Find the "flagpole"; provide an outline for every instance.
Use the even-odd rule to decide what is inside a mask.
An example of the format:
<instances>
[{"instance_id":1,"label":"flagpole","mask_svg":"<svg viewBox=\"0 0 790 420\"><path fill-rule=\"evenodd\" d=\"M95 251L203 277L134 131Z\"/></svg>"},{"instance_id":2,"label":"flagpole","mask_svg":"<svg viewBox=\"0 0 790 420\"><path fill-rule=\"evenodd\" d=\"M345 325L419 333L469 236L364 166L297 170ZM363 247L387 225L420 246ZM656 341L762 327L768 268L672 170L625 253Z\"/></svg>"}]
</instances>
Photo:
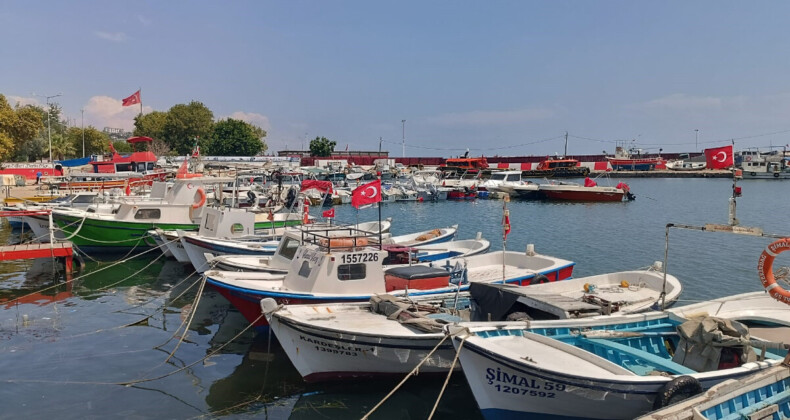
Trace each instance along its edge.
<instances>
[{"instance_id":1,"label":"flagpole","mask_svg":"<svg viewBox=\"0 0 790 420\"><path fill-rule=\"evenodd\" d=\"M503 202L503 239L502 272L502 278L504 283L506 276L506 261L505 263L506 255L506 244L507 236L509 229L509 216L507 208L507 204L509 201L509 194L505 194Z\"/></svg>"},{"instance_id":2,"label":"flagpole","mask_svg":"<svg viewBox=\"0 0 790 420\"><path fill-rule=\"evenodd\" d=\"M139 92L138 97L140 104L140 116L142 116L143 112L143 106L141 96L141 86L138 91Z\"/></svg>"},{"instance_id":3,"label":"flagpole","mask_svg":"<svg viewBox=\"0 0 790 420\"><path fill-rule=\"evenodd\" d=\"M378 221L379 225L378 226L379 241L380 251L382 248L383 242L382 235L382 229L381 202L381 190L383 189L381 186L381 172L377 170L377 177L379 181L379 202L377 203L378 209ZM379 148L379 158L381 157L381 153L382 137L380 137Z\"/></svg>"}]
</instances>

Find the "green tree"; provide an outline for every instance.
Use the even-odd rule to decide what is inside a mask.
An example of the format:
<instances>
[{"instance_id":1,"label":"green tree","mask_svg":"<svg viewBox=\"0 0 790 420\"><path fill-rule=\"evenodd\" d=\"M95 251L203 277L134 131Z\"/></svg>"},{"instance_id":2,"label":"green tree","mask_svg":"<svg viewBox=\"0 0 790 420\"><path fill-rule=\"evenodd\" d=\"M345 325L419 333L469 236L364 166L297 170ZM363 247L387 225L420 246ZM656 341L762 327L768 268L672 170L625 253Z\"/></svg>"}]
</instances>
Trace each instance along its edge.
<instances>
[{"instance_id":1,"label":"green tree","mask_svg":"<svg viewBox=\"0 0 790 420\"><path fill-rule=\"evenodd\" d=\"M212 155L227 156L253 156L259 153L263 147L261 139L257 137L253 126L243 121L230 118L215 123L209 151Z\"/></svg>"},{"instance_id":2,"label":"green tree","mask_svg":"<svg viewBox=\"0 0 790 420\"><path fill-rule=\"evenodd\" d=\"M265 153L268 149L268 145L266 143L263 139L267 136L267 132L263 129L262 128L252 124L250 124L253 130L255 136L261 141L262 147L262 148L259 153L261 154Z\"/></svg>"},{"instance_id":3,"label":"green tree","mask_svg":"<svg viewBox=\"0 0 790 420\"><path fill-rule=\"evenodd\" d=\"M133 134L135 136L146 136L155 139L164 140L164 131L167 120L168 112L154 111L147 114L139 115L135 118Z\"/></svg>"},{"instance_id":4,"label":"green tree","mask_svg":"<svg viewBox=\"0 0 790 420\"><path fill-rule=\"evenodd\" d=\"M117 153L131 153L133 150L131 145L125 141L121 140L117 141L113 141L113 146Z\"/></svg>"},{"instance_id":5,"label":"green tree","mask_svg":"<svg viewBox=\"0 0 790 420\"><path fill-rule=\"evenodd\" d=\"M53 133L51 139L51 148L52 156L53 160L63 160L68 158L72 158L76 156L76 150L74 146L67 137L60 133Z\"/></svg>"},{"instance_id":6,"label":"green tree","mask_svg":"<svg viewBox=\"0 0 790 420\"><path fill-rule=\"evenodd\" d=\"M322 157L329 157L334 150L335 145L336 147L336 142L328 139L324 137L317 137L310 141L310 152L311 156Z\"/></svg>"},{"instance_id":7,"label":"green tree","mask_svg":"<svg viewBox=\"0 0 790 420\"><path fill-rule=\"evenodd\" d=\"M0 160L5 160L13 154L14 150L14 140L12 136L13 130L17 123L17 115L13 108L9 104L5 96L0 94Z\"/></svg>"},{"instance_id":8,"label":"green tree","mask_svg":"<svg viewBox=\"0 0 790 420\"><path fill-rule=\"evenodd\" d=\"M170 108L166 117L162 132L163 139L170 149L180 155L184 155L190 153L194 145L194 139L198 138L201 149L206 149L210 142L214 124L213 119L213 113L203 104L197 101L193 101L188 104L178 104Z\"/></svg>"},{"instance_id":9,"label":"green tree","mask_svg":"<svg viewBox=\"0 0 790 420\"><path fill-rule=\"evenodd\" d=\"M108 146L110 139L108 135L92 126L90 126L84 129L84 135L85 155L88 156L95 154L101 154L108 150ZM76 127L70 127L66 132L66 137L68 141L73 147L74 151L77 156L82 156L83 144L83 129Z\"/></svg>"}]
</instances>

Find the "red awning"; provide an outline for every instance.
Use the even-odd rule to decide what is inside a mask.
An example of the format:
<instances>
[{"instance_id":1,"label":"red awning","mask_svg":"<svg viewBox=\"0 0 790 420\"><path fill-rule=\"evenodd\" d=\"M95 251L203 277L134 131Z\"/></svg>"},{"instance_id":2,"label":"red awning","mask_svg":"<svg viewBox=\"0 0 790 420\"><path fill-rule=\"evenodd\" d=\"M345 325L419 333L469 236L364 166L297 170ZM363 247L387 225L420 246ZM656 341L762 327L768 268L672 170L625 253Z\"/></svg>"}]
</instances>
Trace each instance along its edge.
<instances>
[{"instance_id":1,"label":"red awning","mask_svg":"<svg viewBox=\"0 0 790 420\"><path fill-rule=\"evenodd\" d=\"M323 193L332 192L332 183L329 181L307 180L303 180L301 187L301 191L305 191L309 189L316 189Z\"/></svg>"}]
</instances>

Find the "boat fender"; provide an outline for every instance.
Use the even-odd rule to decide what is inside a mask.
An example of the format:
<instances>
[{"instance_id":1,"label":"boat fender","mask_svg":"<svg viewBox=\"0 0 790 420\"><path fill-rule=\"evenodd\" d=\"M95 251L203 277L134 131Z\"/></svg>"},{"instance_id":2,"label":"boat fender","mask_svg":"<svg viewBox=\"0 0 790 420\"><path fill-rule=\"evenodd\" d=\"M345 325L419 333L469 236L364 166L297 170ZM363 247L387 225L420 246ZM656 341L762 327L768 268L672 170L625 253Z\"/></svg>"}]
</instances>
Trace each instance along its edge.
<instances>
[{"instance_id":1,"label":"boat fender","mask_svg":"<svg viewBox=\"0 0 790 420\"><path fill-rule=\"evenodd\" d=\"M777 255L780 253L790 249L790 238L783 238L771 243L761 254L758 260L758 272L761 283L768 293L775 299L790 305L790 292L777 285L772 266Z\"/></svg>"},{"instance_id":2,"label":"boat fender","mask_svg":"<svg viewBox=\"0 0 790 420\"><path fill-rule=\"evenodd\" d=\"M776 178L780 177L779 176L779 173L775 173L772 175Z\"/></svg>"},{"instance_id":3,"label":"boat fender","mask_svg":"<svg viewBox=\"0 0 790 420\"><path fill-rule=\"evenodd\" d=\"M653 409L656 410L678 402L687 399L703 392L700 382L695 378L690 376L684 375L675 378L663 386L659 391L653 405Z\"/></svg>"},{"instance_id":4,"label":"boat fender","mask_svg":"<svg viewBox=\"0 0 790 420\"><path fill-rule=\"evenodd\" d=\"M198 201L192 204L192 209L197 209L205 205L207 197L205 192L203 188L199 188L196 190L196 194L200 197Z\"/></svg>"},{"instance_id":5,"label":"boat fender","mask_svg":"<svg viewBox=\"0 0 790 420\"><path fill-rule=\"evenodd\" d=\"M525 312L520 312L516 311L518 312L513 312L507 315L505 320L508 321L529 321L533 319Z\"/></svg>"},{"instance_id":6,"label":"boat fender","mask_svg":"<svg viewBox=\"0 0 790 420\"><path fill-rule=\"evenodd\" d=\"M530 285L538 284L542 284L549 283L550 279L544 275L542 274L536 274L533 278L530 283Z\"/></svg>"},{"instance_id":7,"label":"boat fender","mask_svg":"<svg viewBox=\"0 0 790 420\"><path fill-rule=\"evenodd\" d=\"M751 177L752 176L756 176L756 172L750 172Z\"/></svg>"}]
</instances>

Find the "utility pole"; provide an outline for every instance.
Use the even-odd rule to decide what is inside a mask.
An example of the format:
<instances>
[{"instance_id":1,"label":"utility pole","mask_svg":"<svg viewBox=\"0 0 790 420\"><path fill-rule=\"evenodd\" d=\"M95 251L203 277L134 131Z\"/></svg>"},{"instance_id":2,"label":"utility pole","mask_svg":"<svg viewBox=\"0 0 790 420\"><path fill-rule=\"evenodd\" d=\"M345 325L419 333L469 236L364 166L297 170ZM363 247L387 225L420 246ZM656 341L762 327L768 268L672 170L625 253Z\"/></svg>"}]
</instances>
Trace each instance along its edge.
<instances>
[{"instance_id":1,"label":"utility pole","mask_svg":"<svg viewBox=\"0 0 790 420\"><path fill-rule=\"evenodd\" d=\"M402 157L405 157L405 124L406 120L404 118L402 121Z\"/></svg>"},{"instance_id":2,"label":"utility pole","mask_svg":"<svg viewBox=\"0 0 790 420\"><path fill-rule=\"evenodd\" d=\"M83 159L85 156L85 141L84 122L84 108L82 108L81 111L81 117L82 123L81 121L82 131L82 143Z\"/></svg>"},{"instance_id":3,"label":"utility pole","mask_svg":"<svg viewBox=\"0 0 790 420\"><path fill-rule=\"evenodd\" d=\"M699 130L697 129L695 129L695 152L698 152L698 134Z\"/></svg>"},{"instance_id":4,"label":"utility pole","mask_svg":"<svg viewBox=\"0 0 790 420\"><path fill-rule=\"evenodd\" d=\"M562 157L567 158L567 151L568 137L568 133L566 130L565 135L565 141L564 156Z\"/></svg>"},{"instance_id":5,"label":"utility pole","mask_svg":"<svg viewBox=\"0 0 790 420\"><path fill-rule=\"evenodd\" d=\"M49 100L57 97L62 96L62 93L57 93L59 94L49 96L43 95L39 95L33 94L36 96L45 97L47 106L47 121L48 131L49 153L49 162L53 168L53 176L54 174L54 163L52 159L52 152L51 131L51 127L50 116L51 112Z\"/></svg>"}]
</instances>

